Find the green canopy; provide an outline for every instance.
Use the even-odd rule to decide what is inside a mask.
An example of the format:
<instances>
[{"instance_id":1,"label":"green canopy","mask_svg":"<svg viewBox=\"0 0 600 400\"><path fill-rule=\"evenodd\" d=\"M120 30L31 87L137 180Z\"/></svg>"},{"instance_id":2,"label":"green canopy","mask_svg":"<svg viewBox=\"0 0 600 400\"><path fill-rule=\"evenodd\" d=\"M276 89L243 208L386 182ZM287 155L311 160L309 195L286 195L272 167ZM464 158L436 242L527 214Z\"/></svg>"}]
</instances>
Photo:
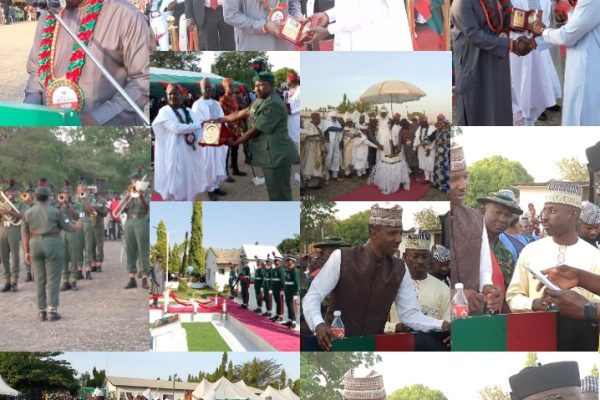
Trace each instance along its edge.
<instances>
[{"instance_id":1,"label":"green canopy","mask_svg":"<svg viewBox=\"0 0 600 400\"><path fill-rule=\"evenodd\" d=\"M150 97L155 98L162 98L166 96L165 89L169 83L178 84L184 87L189 92L200 95L200 81L207 77L212 85L220 85L224 78L213 74L196 73L192 73L184 71L180 71L172 70L167 73L154 73L151 69L150 80ZM235 86L244 86L247 91L249 90L248 85L238 81L233 81ZM177 74L177 72L181 72L181 74Z\"/></svg>"}]
</instances>

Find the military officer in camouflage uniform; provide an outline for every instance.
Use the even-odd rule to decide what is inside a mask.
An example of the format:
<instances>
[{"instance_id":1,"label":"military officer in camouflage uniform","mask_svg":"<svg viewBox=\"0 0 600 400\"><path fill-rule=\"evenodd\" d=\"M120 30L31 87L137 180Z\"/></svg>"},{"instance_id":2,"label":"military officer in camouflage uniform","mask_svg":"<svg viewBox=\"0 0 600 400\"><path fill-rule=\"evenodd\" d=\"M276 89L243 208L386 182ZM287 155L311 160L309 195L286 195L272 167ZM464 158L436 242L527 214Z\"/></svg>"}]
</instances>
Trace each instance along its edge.
<instances>
[{"instance_id":1,"label":"military officer in camouflage uniform","mask_svg":"<svg viewBox=\"0 0 600 400\"><path fill-rule=\"evenodd\" d=\"M26 198L24 202L25 206L26 204L26 209L29 209L34 203L34 188L32 184L28 184L28 186L26 190L25 189ZM24 262L25 268L26 266L27 275L25 281L25 282L29 282L33 281L33 277L32 273L31 264L26 262Z\"/></svg>"},{"instance_id":2,"label":"military officer in camouflage uniform","mask_svg":"<svg viewBox=\"0 0 600 400\"><path fill-rule=\"evenodd\" d=\"M289 255L287 257L287 268L285 272L285 299L288 315L288 321L284 324L292 329L296 328L296 311L294 305L294 297L298 296L300 284L300 272L298 268L296 268L296 257Z\"/></svg>"},{"instance_id":3,"label":"military officer in camouflage uniform","mask_svg":"<svg viewBox=\"0 0 600 400\"><path fill-rule=\"evenodd\" d=\"M279 256L275 256L274 267L271 277L271 289L273 293L273 298L276 303L276 313L270 319L271 321L278 322L283 320L283 301L281 297L283 293L283 288L285 280L285 268L282 263L283 258Z\"/></svg>"},{"instance_id":4,"label":"military officer in camouflage uniform","mask_svg":"<svg viewBox=\"0 0 600 400\"><path fill-rule=\"evenodd\" d=\"M265 305L266 311L262 315L268 317L266 318L271 318L272 302L271 287L272 283L271 280L272 270L273 272L272 265L272 260L268 254L265 264L265 269L263 275L263 298Z\"/></svg>"},{"instance_id":5,"label":"military officer in camouflage uniform","mask_svg":"<svg viewBox=\"0 0 600 400\"><path fill-rule=\"evenodd\" d=\"M8 199L14 206L18 210L0 208L0 258L2 262L5 284L0 292L16 292L17 290L20 266L20 259L19 248L21 237L19 224L21 223L26 207L22 201L16 197L16 186L14 180L10 180L8 185L4 191Z\"/></svg>"},{"instance_id":6,"label":"military officer in camouflage uniform","mask_svg":"<svg viewBox=\"0 0 600 400\"><path fill-rule=\"evenodd\" d=\"M83 246L84 235L82 230L78 230L74 232L63 230L60 233L60 237L63 243L65 249L65 253L62 276L62 282L61 291L71 290L77 291L78 266L83 262ZM84 212L81 204L73 201L70 181L67 179L61 193L57 197L57 208L72 221L79 221Z\"/></svg>"},{"instance_id":7,"label":"military officer in camouflage uniform","mask_svg":"<svg viewBox=\"0 0 600 400\"><path fill-rule=\"evenodd\" d=\"M54 321L60 319L57 309L59 304L59 290L61 274L65 255L64 247L59 236L61 229L73 232L81 227L79 220L75 225L71 224L70 218L56 208L49 205L48 200L51 193L46 181L42 179L35 191L36 203L29 209L25 213L21 227L23 246L26 261L31 263L35 271L37 283L37 297L40 321Z\"/></svg>"},{"instance_id":8,"label":"military officer in camouflage uniform","mask_svg":"<svg viewBox=\"0 0 600 400\"><path fill-rule=\"evenodd\" d=\"M242 301L241 308L247 308L248 304L249 297L249 293L250 279L251 273L246 256L240 256L241 267L240 269L239 278L241 286L242 297Z\"/></svg>"},{"instance_id":9,"label":"military officer in camouflage uniform","mask_svg":"<svg viewBox=\"0 0 600 400\"><path fill-rule=\"evenodd\" d=\"M136 191L135 186L136 182L141 181L144 176L142 168L138 168L131 176L132 190L140 196L130 198L131 200L124 211L127 216L125 227L124 240L126 248L127 260L127 267L130 279L124 289L137 288L136 275L142 278L141 285L143 289L148 289L148 274L150 270L149 245L149 205L150 199L148 191L144 192Z\"/></svg>"},{"instance_id":10,"label":"military officer in camouflage uniform","mask_svg":"<svg viewBox=\"0 0 600 400\"><path fill-rule=\"evenodd\" d=\"M256 268L254 274L254 288L257 308L253 311L257 313L262 313L262 300L263 296L261 292L263 288L264 270L264 263L255 256Z\"/></svg>"},{"instance_id":11,"label":"military officer in camouflage uniform","mask_svg":"<svg viewBox=\"0 0 600 400\"><path fill-rule=\"evenodd\" d=\"M100 179L96 179L96 191L94 196L95 198L93 207L96 213L95 218L92 218L94 242L93 241L92 256L92 263L91 268L92 272L102 272L102 264L104 256L104 219L108 214L108 204L105 198L107 192L104 183Z\"/></svg>"},{"instance_id":12,"label":"military officer in camouflage uniform","mask_svg":"<svg viewBox=\"0 0 600 400\"><path fill-rule=\"evenodd\" d=\"M249 141L249 149L251 156L251 164L262 168L265 178L270 201L292 201L291 182L291 166L300 162L296 146L289 136L287 127L288 111L282 99L274 89L274 76L269 72L260 72L255 80L255 91L258 97L249 108L232 113L224 117L225 121L232 122L249 116L253 127L236 140L230 139L227 145L236 146Z\"/></svg>"}]
</instances>

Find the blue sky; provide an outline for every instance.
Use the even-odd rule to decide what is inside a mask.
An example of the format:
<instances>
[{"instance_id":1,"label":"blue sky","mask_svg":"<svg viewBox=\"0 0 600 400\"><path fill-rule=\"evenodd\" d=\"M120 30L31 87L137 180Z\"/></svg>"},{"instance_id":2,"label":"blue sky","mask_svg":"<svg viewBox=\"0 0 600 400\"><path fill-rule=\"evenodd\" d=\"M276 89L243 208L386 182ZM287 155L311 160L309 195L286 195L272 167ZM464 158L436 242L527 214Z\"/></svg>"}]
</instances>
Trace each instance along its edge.
<instances>
[{"instance_id":1,"label":"blue sky","mask_svg":"<svg viewBox=\"0 0 600 400\"><path fill-rule=\"evenodd\" d=\"M145 352L79 352L77 353L64 353L61 357L71 363L72 367L81 373L86 371L91 372L94 367L98 369L105 369L108 375L135 378L160 379L167 379L169 375L176 374L186 380L188 373L196 375L200 371L211 372L221 364L222 352L155 353ZM274 359L284 367L287 375L294 379L299 378L299 354L287 352L253 352L249 353L228 353L228 358L236 364L251 360L255 357L261 359Z\"/></svg>"},{"instance_id":2,"label":"blue sky","mask_svg":"<svg viewBox=\"0 0 600 400\"><path fill-rule=\"evenodd\" d=\"M203 247L218 247L222 248L239 247L243 244L253 244L257 241L261 244L271 244L276 245L286 238L292 238L295 234L299 234L299 202L203 202ZM151 232L150 244L156 243L155 227L161 219L165 221L168 231L176 230L170 234L170 242L182 242L186 231L190 231L190 224L192 209L192 202L152 202L150 220Z\"/></svg>"},{"instance_id":3,"label":"blue sky","mask_svg":"<svg viewBox=\"0 0 600 400\"><path fill-rule=\"evenodd\" d=\"M339 105L345 92L351 101L355 101L371 85L386 80L400 80L412 83L423 90L428 95L417 101L394 106L394 111L406 115L406 106L411 111L425 111L431 120L440 113L444 113L448 119L451 115L451 52L306 52L301 55L302 108L315 108L328 105Z\"/></svg>"}]
</instances>

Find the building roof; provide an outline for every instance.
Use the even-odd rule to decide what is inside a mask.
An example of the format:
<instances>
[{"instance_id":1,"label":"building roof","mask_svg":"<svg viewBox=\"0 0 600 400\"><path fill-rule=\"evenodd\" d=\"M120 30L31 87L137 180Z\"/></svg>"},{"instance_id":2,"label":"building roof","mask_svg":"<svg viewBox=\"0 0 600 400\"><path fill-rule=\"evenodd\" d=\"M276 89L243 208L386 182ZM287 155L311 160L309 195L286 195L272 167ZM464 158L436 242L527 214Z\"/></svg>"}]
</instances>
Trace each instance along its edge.
<instances>
[{"instance_id":1,"label":"building roof","mask_svg":"<svg viewBox=\"0 0 600 400\"><path fill-rule=\"evenodd\" d=\"M162 389L173 389L173 381L149 379L135 378L119 377L107 376L106 380L116 387L137 387L150 388L151 390ZM193 391L198 385L198 383L179 382L175 382L175 390L184 390Z\"/></svg>"},{"instance_id":2,"label":"building roof","mask_svg":"<svg viewBox=\"0 0 600 400\"><path fill-rule=\"evenodd\" d=\"M240 249L224 249L214 248L210 247L209 249L215 256L218 264L225 264L238 265L240 260L239 261L240 253Z\"/></svg>"},{"instance_id":3,"label":"building roof","mask_svg":"<svg viewBox=\"0 0 600 400\"><path fill-rule=\"evenodd\" d=\"M242 247L243 254L245 254L249 261L254 259L256 257L261 260L266 260L268 254L272 260L273 258L272 252L275 252L275 255L280 257L283 255L279 251L275 245L257 245L243 244Z\"/></svg>"},{"instance_id":4,"label":"building roof","mask_svg":"<svg viewBox=\"0 0 600 400\"><path fill-rule=\"evenodd\" d=\"M511 185L512 187L516 188L520 188L541 187L547 187L549 183L550 182L536 182L532 183L519 183ZM580 185L583 187L587 187L589 186L589 182L573 182Z\"/></svg>"}]
</instances>

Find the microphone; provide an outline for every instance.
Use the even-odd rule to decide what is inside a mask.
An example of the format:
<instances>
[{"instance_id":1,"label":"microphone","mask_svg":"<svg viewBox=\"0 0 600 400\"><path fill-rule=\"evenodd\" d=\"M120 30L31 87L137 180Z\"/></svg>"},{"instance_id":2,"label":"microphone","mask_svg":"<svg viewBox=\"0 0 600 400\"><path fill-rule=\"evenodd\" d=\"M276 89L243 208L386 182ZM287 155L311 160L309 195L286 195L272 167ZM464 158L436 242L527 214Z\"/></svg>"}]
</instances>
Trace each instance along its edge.
<instances>
[{"instance_id":1,"label":"microphone","mask_svg":"<svg viewBox=\"0 0 600 400\"><path fill-rule=\"evenodd\" d=\"M42 9L46 9L52 12L52 11L57 12L66 8L66 0L29 0L28 2L30 6L36 7Z\"/></svg>"}]
</instances>

